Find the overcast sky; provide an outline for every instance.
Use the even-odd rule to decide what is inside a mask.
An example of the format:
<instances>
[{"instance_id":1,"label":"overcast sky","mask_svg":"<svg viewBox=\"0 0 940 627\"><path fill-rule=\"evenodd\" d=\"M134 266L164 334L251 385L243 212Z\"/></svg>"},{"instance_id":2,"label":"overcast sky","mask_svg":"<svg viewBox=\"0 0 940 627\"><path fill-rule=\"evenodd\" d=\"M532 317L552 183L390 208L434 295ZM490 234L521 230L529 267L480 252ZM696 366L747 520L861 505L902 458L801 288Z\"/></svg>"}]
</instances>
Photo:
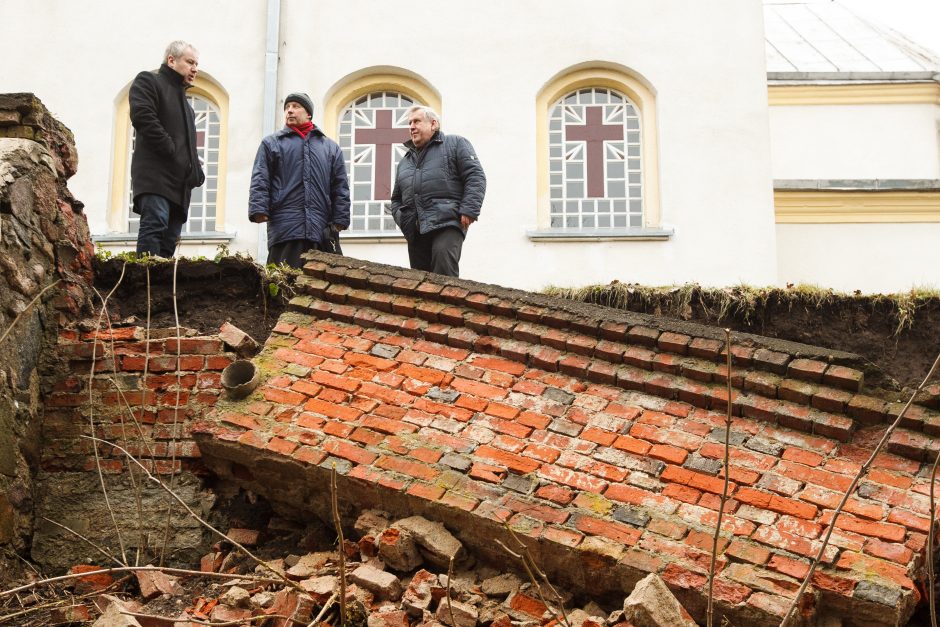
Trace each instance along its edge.
<instances>
[{"instance_id":1,"label":"overcast sky","mask_svg":"<svg viewBox=\"0 0 940 627\"><path fill-rule=\"evenodd\" d=\"M842 4L861 16L870 18L903 34L908 38L940 55L940 0L839 0Z\"/></svg>"}]
</instances>

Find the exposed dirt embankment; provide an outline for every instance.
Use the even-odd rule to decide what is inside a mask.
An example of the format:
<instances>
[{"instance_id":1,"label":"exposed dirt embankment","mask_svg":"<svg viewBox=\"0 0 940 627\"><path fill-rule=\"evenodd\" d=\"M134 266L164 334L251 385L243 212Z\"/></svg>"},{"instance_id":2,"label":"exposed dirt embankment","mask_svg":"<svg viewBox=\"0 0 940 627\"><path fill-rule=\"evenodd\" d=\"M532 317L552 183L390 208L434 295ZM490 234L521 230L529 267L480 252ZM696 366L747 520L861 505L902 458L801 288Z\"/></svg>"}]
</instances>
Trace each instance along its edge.
<instances>
[{"instance_id":1,"label":"exposed dirt embankment","mask_svg":"<svg viewBox=\"0 0 940 627\"><path fill-rule=\"evenodd\" d=\"M866 385L882 388L888 395L900 396L920 384L940 350L940 298L935 294L910 293L884 296L849 295L820 290L735 287L720 289L705 289L695 285L666 288L652 288L615 282L609 285L570 289L550 288L547 292L554 295L611 307L674 318L854 353L866 359L873 366L867 374Z\"/></svg>"}]
</instances>

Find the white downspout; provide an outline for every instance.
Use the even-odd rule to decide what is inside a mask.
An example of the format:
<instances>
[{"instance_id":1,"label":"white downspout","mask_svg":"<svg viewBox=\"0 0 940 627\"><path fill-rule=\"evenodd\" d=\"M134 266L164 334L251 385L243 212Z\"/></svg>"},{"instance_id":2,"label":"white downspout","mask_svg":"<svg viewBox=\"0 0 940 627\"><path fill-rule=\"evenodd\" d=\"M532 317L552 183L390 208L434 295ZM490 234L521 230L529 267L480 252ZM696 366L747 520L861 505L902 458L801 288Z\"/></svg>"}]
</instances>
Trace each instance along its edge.
<instances>
[{"instance_id":1,"label":"white downspout","mask_svg":"<svg viewBox=\"0 0 940 627\"><path fill-rule=\"evenodd\" d=\"M262 138L274 132L277 100L277 91L279 56L279 33L281 4L282 0L267 0L267 19L263 100ZM256 258L263 266L266 262L267 254L267 223L260 223L258 234L258 246Z\"/></svg>"}]
</instances>

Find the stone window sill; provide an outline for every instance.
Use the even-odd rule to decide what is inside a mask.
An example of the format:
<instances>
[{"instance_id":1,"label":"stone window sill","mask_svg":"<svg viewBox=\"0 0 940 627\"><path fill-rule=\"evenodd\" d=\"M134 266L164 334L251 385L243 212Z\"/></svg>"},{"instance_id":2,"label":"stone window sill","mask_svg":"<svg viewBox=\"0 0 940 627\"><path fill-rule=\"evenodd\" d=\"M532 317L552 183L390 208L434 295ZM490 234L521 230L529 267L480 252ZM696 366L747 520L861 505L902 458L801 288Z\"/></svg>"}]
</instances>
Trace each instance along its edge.
<instances>
[{"instance_id":1,"label":"stone window sill","mask_svg":"<svg viewBox=\"0 0 940 627\"><path fill-rule=\"evenodd\" d=\"M671 238L674 233L674 229L652 228L630 228L628 229L582 229L574 230L548 229L527 231L526 235L532 241L551 242L588 242L611 241L665 241Z\"/></svg>"}]
</instances>

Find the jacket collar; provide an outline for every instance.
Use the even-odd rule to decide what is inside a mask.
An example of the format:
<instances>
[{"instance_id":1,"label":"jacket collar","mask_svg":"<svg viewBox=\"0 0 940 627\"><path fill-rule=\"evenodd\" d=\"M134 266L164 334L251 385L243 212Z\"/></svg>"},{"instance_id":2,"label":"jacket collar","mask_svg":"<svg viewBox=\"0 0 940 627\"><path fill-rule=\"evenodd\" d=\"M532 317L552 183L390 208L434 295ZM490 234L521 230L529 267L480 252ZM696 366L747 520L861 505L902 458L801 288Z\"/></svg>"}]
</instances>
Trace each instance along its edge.
<instances>
[{"instance_id":1,"label":"jacket collar","mask_svg":"<svg viewBox=\"0 0 940 627\"><path fill-rule=\"evenodd\" d=\"M300 137L300 135L294 132L294 130L290 127L285 125L284 127L275 133L275 137L283 137L292 134L292 133L298 137ZM319 126L315 125L308 135L308 136L313 135L325 137L324 133Z\"/></svg>"},{"instance_id":2,"label":"jacket collar","mask_svg":"<svg viewBox=\"0 0 940 627\"><path fill-rule=\"evenodd\" d=\"M171 68L164 62L157 71L173 83L172 84L182 87L184 89L188 89L192 86L184 84L183 77L177 72Z\"/></svg>"},{"instance_id":3,"label":"jacket collar","mask_svg":"<svg viewBox=\"0 0 940 627\"><path fill-rule=\"evenodd\" d=\"M441 130L437 130L426 146L435 143L443 143L445 135ZM412 139L404 141L403 145L411 151L418 152L419 150L415 145Z\"/></svg>"}]
</instances>

